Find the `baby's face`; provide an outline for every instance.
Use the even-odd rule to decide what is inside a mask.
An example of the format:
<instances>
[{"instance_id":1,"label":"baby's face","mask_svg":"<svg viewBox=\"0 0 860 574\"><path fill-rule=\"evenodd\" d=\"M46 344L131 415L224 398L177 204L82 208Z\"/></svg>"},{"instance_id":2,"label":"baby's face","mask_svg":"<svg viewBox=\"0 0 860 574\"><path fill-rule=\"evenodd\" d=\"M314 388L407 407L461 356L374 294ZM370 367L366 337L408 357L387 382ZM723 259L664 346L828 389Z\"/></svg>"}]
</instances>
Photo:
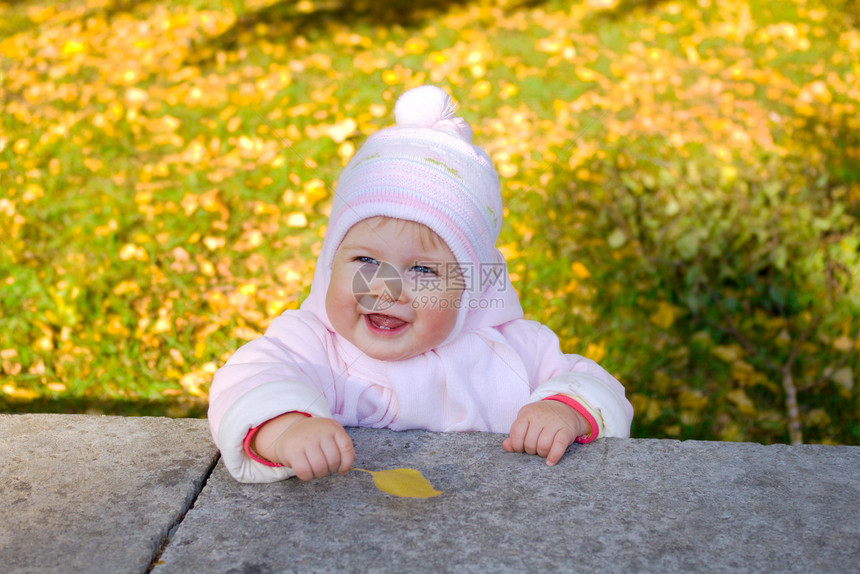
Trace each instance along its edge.
<instances>
[{"instance_id":1,"label":"baby's face","mask_svg":"<svg viewBox=\"0 0 860 574\"><path fill-rule=\"evenodd\" d=\"M452 252L437 235L421 224L388 218L375 217L360 222L350 229L336 252L326 298L326 311L333 327L341 335L371 357L382 360L400 360L415 356L436 347L446 339L455 326L464 283Z\"/></svg>"}]
</instances>

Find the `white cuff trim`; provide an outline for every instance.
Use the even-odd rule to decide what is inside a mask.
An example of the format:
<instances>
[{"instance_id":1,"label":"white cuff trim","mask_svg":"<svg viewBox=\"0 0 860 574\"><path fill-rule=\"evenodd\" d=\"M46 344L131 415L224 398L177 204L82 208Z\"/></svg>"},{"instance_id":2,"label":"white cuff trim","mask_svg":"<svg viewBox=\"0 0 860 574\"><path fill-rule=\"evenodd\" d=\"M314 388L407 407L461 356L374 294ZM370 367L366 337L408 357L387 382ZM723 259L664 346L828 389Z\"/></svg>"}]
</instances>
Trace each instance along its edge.
<instances>
[{"instance_id":1,"label":"white cuff trim","mask_svg":"<svg viewBox=\"0 0 860 574\"><path fill-rule=\"evenodd\" d=\"M530 401L537 401L556 394L562 394L575 397L582 400L590 409L599 413L603 423L602 436L609 437L628 438L630 434L630 427L633 413L627 414L630 410L628 401L614 389L598 377L579 372L569 372L554 377L537 388L530 397Z\"/></svg>"},{"instance_id":2,"label":"white cuff trim","mask_svg":"<svg viewBox=\"0 0 860 574\"><path fill-rule=\"evenodd\" d=\"M219 430L218 444L225 466L232 476L239 482L256 483L275 482L295 475L288 467L268 467L249 458L244 451L243 442L249 430L282 414L293 411L301 411L317 417L332 418L331 412L322 393L304 383L293 381L284 381L275 383L268 383L255 388L238 399L227 411L223 417Z\"/></svg>"}]
</instances>

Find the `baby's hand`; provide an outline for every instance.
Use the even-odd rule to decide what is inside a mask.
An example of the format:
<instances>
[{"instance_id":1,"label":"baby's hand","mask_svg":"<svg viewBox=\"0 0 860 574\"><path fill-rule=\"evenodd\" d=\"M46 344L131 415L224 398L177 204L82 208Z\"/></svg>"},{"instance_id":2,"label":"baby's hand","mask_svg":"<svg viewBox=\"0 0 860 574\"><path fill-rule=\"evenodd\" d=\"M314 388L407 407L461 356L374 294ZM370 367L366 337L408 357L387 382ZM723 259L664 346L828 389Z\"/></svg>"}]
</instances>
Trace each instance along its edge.
<instances>
[{"instance_id":1,"label":"baby's hand","mask_svg":"<svg viewBox=\"0 0 860 574\"><path fill-rule=\"evenodd\" d=\"M553 466L561 459L567 448L577 437L587 434L590 430L590 426L583 416L572 408L559 401L545 400L528 404L521 408L511 428L510 435L503 443L503 448L509 452L524 452L545 457L547 465Z\"/></svg>"},{"instance_id":2,"label":"baby's hand","mask_svg":"<svg viewBox=\"0 0 860 574\"><path fill-rule=\"evenodd\" d=\"M320 478L334 472L344 474L350 469L354 459L353 443L341 425L333 419L318 417L307 417L300 413L289 413L268 422L259 430L255 439L255 449L260 455L273 462L279 463L291 468L299 479L306 481L315 478Z\"/></svg>"}]
</instances>

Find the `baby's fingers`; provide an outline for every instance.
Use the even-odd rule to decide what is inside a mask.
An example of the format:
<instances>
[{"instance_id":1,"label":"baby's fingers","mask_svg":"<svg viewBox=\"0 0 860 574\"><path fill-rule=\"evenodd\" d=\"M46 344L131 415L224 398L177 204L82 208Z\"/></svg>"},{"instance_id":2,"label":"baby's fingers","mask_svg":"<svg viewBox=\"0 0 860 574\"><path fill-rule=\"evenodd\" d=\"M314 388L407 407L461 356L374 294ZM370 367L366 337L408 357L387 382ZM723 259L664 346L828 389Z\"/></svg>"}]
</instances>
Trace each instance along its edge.
<instances>
[{"instance_id":1,"label":"baby's fingers","mask_svg":"<svg viewBox=\"0 0 860 574\"><path fill-rule=\"evenodd\" d=\"M524 443L529 427L529 422L527 418L523 417L518 417L513 424L510 431L510 435L503 443L503 448L509 452L524 452Z\"/></svg>"},{"instance_id":2,"label":"baby's fingers","mask_svg":"<svg viewBox=\"0 0 860 574\"><path fill-rule=\"evenodd\" d=\"M546 456L546 461L547 465L552 466L556 464L564 455L568 447L572 443L572 439L564 431L559 431L553 438L549 451Z\"/></svg>"},{"instance_id":3,"label":"baby's fingers","mask_svg":"<svg viewBox=\"0 0 860 574\"><path fill-rule=\"evenodd\" d=\"M319 446L319 450L324 460L320 460L320 466L319 470L322 474L315 473L316 477L324 476L333 473L344 473L350 469L354 458L354 451L352 442L348 435L342 429L333 434L322 439Z\"/></svg>"},{"instance_id":4,"label":"baby's fingers","mask_svg":"<svg viewBox=\"0 0 860 574\"><path fill-rule=\"evenodd\" d=\"M304 453L300 453L299 455L292 458L289 465L291 467L297 478L303 481L308 481L314 478L314 470L306 455Z\"/></svg>"},{"instance_id":5,"label":"baby's fingers","mask_svg":"<svg viewBox=\"0 0 860 574\"><path fill-rule=\"evenodd\" d=\"M300 475L294 466L294 469L301 480L309 480L312 478L321 478L332 472L330 469L331 465L326 455L325 448L322 444L313 448L310 448L305 451L306 469L304 475L309 477L304 479L301 473Z\"/></svg>"},{"instance_id":6,"label":"baby's fingers","mask_svg":"<svg viewBox=\"0 0 860 574\"><path fill-rule=\"evenodd\" d=\"M344 432L341 432L335 435L335 441L340 453L340 462L339 466L336 470L341 474L346 473L352 466L355 457L354 448L351 438Z\"/></svg>"}]
</instances>

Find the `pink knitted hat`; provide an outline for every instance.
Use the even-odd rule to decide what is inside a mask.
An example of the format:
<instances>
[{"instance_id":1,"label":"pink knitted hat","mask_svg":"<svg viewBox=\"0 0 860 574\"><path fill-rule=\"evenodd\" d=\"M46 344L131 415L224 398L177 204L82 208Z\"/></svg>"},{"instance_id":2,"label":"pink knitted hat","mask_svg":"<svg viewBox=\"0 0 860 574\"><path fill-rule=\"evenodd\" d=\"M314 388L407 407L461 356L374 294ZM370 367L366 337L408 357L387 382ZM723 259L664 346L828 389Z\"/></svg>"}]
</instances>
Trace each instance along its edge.
<instances>
[{"instance_id":1,"label":"pink knitted hat","mask_svg":"<svg viewBox=\"0 0 860 574\"><path fill-rule=\"evenodd\" d=\"M450 96L438 87L426 85L408 91L399 98L395 106L396 125L379 131L370 136L342 172L337 186L323 249L318 261L311 294L301 307L314 311L330 326L324 311L324 299L336 250L351 227L370 217L383 216L424 224L443 239L461 265L472 275L463 294L457 325L449 340L466 328L498 325L523 315L519 301L510 283L504 259L495 246L500 231L503 213L498 176L488 155L472 143L472 129L465 120L455 115L455 107Z\"/></svg>"}]
</instances>

